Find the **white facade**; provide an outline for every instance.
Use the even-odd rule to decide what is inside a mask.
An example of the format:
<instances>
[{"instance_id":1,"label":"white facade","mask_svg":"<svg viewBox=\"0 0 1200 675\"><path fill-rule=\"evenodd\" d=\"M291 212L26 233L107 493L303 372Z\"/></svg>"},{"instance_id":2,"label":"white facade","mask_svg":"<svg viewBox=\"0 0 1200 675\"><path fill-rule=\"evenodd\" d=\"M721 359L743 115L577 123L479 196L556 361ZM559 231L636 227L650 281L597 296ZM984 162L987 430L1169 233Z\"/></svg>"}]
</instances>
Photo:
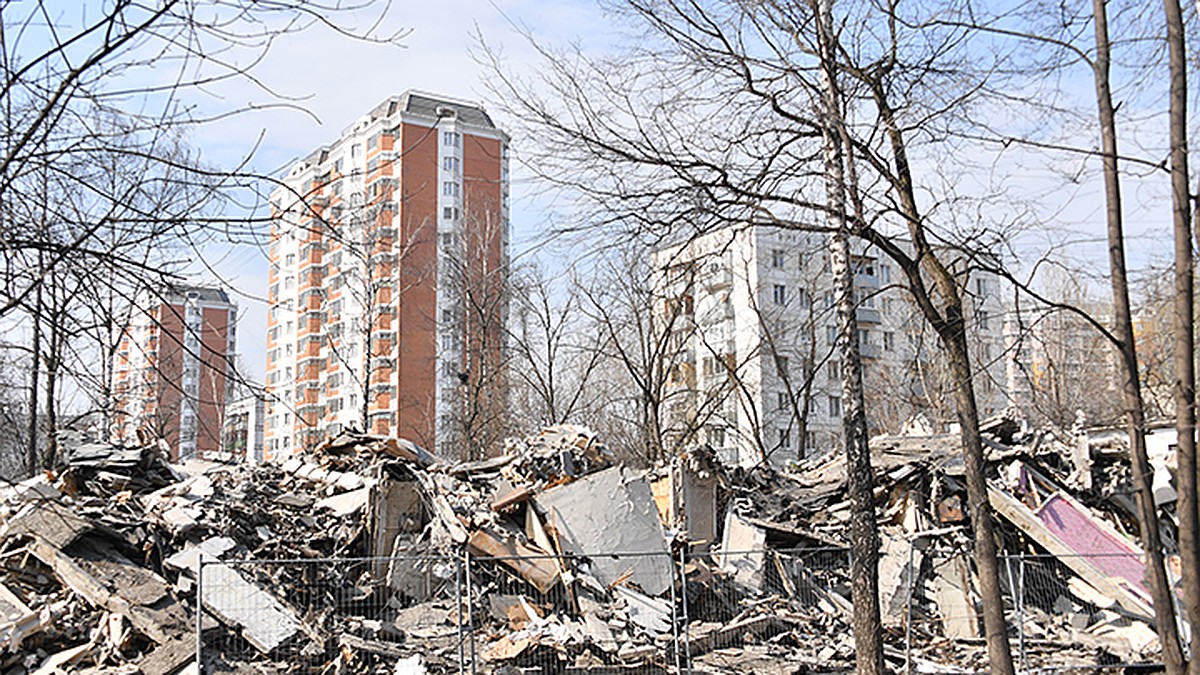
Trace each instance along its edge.
<instances>
[{"instance_id":1,"label":"white facade","mask_svg":"<svg viewBox=\"0 0 1200 675\"><path fill-rule=\"evenodd\" d=\"M837 326L826 239L820 235L764 226L728 228L702 236L686 244L657 250L655 258L663 300L659 316L662 329L671 332L670 379L671 395L667 398L664 427L679 440L709 443L730 463L749 467L765 458L778 466L840 447L842 434L841 362L836 348ZM874 428L898 431L904 420L920 410L930 388L936 341L899 285L899 269L868 250L860 250L854 262L860 352L863 356L869 423ZM982 295L972 297L974 349L995 359L989 372L1002 372L999 300L984 282ZM983 386L991 377L985 372L977 384L984 412L1004 404L994 396L1004 388Z\"/></svg>"}]
</instances>

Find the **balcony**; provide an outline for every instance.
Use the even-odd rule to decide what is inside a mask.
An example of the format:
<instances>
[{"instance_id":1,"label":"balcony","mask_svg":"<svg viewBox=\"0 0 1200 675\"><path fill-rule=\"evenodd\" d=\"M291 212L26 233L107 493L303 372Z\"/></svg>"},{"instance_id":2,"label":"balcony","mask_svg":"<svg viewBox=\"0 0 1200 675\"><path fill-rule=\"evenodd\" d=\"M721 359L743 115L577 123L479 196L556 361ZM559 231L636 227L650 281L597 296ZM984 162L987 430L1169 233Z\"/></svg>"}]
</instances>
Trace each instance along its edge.
<instances>
[{"instance_id":1,"label":"balcony","mask_svg":"<svg viewBox=\"0 0 1200 675\"><path fill-rule=\"evenodd\" d=\"M729 287L733 282L733 272L729 267L721 265L722 266L708 266L705 270L702 281L706 290L713 291Z\"/></svg>"},{"instance_id":2,"label":"balcony","mask_svg":"<svg viewBox=\"0 0 1200 675\"><path fill-rule=\"evenodd\" d=\"M881 314L878 309L871 307L859 307L856 312L856 317L859 324L870 324L877 325L882 323Z\"/></svg>"}]
</instances>

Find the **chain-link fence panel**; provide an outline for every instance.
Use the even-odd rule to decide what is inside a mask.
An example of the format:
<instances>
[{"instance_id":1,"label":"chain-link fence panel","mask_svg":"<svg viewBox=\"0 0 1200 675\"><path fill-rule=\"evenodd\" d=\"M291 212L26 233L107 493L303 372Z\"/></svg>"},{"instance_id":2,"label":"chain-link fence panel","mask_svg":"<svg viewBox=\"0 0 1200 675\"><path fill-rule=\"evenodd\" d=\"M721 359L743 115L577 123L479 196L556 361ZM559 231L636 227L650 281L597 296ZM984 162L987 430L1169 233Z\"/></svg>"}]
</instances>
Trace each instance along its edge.
<instances>
[{"instance_id":1,"label":"chain-link fence panel","mask_svg":"<svg viewBox=\"0 0 1200 675\"><path fill-rule=\"evenodd\" d=\"M461 560L448 557L365 558L235 561L203 561L198 574L198 604L203 617L197 637L198 656L204 673L245 672L314 673L398 673L406 663L416 672L455 673L462 671L468 642L462 628L464 608L458 602L465 579Z\"/></svg>"},{"instance_id":2,"label":"chain-link fence panel","mask_svg":"<svg viewBox=\"0 0 1200 675\"><path fill-rule=\"evenodd\" d=\"M674 572L676 565L670 554L608 553L578 556L471 556L470 627L475 639L475 673L522 672L550 673L591 671L633 673L681 672L680 631L684 619ZM547 582L556 579L571 580L569 584Z\"/></svg>"}]
</instances>

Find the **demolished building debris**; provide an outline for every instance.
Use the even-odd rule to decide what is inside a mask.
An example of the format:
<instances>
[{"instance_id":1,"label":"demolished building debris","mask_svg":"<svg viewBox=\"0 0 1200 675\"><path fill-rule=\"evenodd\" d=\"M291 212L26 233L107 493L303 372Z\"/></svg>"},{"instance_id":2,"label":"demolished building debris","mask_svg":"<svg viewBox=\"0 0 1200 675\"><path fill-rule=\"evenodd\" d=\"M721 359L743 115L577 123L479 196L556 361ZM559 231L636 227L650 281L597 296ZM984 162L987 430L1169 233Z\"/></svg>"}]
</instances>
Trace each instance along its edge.
<instances>
[{"instance_id":1,"label":"demolished building debris","mask_svg":"<svg viewBox=\"0 0 1200 675\"><path fill-rule=\"evenodd\" d=\"M640 667L652 671L745 672L775 663L838 671L853 667L846 536L847 511L845 455L833 454L781 473L766 467L725 469L710 450L699 447L646 472L619 465L591 430L562 424L505 445L503 455L471 463L450 463L406 441L347 432L278 465L225 465L197 461L169 464L160 445L126 449L97 444L74 448L64 471L0 489L0 672L177 672L195 664L199 636L202 672L235 672L257 666L276 672L449 672L468 662L483 672ZM992 501L1001 520L1006 563L1008 590L1027 665L1152 662L1157 647L1124 485L1123 454L1055 431L1027 429L1013 418L986 424ZM932 673L985 665L958 438L929 435L877 437L872 443L882 547L880 583L888 663Z\"/></svg>"}]
</instances>

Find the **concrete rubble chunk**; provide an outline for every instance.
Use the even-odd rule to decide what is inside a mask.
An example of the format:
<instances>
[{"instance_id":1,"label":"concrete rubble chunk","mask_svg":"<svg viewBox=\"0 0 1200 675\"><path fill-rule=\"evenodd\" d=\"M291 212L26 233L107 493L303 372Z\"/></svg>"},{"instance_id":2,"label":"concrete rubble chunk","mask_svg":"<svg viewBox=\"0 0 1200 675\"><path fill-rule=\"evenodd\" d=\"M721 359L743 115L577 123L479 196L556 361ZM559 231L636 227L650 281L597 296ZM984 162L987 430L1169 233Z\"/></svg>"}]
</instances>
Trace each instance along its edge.
<instances>
[{"instance_id":1,"label":"concrete rubble chunk","mask_svg":"<svg viewBox=\"0 0 1200 675\"><path fill-rule=\"evenodd\" d=\"M204 607L223 622L240 628L242 636L263 653L269 653L295 636L302 630L298 617L274 596L245 579L235 567L224 563L204 567L202 589Z\"/></svg>"},{"instance_id":2,"label":"concrete rubble chunk","mask_svg":"<svg viewBox=\"0 0 1200 675\"><path fill-rule=\"evenodd\" d=\"M536 503L548 513L545 524L558 533L565 548L578 556L601 550L629 554L625 557L595 556L592 561L592 570L601 583L611 584L626 577L649 595L659 595L669 590L672 582L671 557L648 482L644 478L631 475L622 467L612 467L543 492L536 497Z\"/></svg>"}]
</instances>

